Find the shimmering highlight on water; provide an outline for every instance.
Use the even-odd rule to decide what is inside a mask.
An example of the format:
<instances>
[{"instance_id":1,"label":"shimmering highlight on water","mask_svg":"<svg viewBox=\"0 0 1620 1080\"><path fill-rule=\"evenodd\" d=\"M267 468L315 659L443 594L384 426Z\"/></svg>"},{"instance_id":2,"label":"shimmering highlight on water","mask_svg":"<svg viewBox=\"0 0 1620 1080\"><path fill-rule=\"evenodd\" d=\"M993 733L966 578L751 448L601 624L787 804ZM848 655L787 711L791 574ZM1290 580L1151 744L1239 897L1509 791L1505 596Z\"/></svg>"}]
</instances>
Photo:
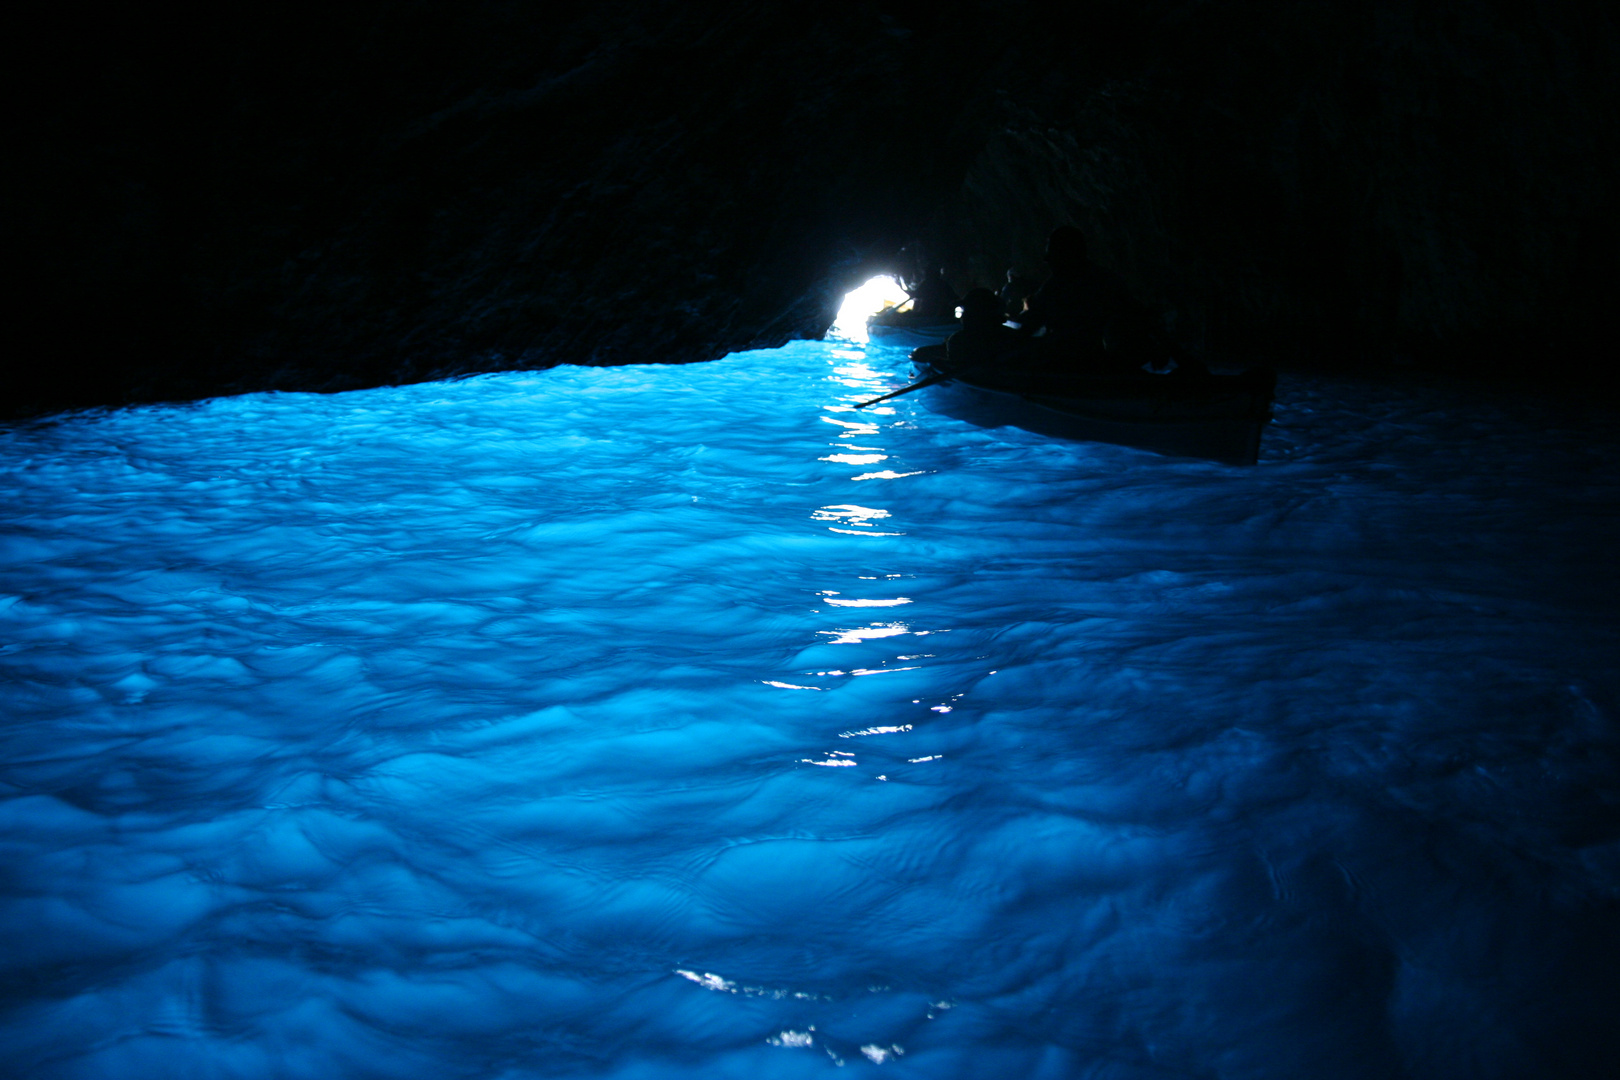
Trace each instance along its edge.
<instances>
[{"instance_id":1,"label":"shimmering highlight on water","mask_svg":"<svg viewBox=\"0 0 1620 1080\"><path fill-rule=\"evenodd\" d=\"M916 1077L1293 1077L1603 1075L1614 1065L1620 816L1615 798L1615 440L1541 407L1465 393L1286 378L1258 468L1242 469L970 427L928 411L927 391L858 413L850 404L901 384L904 356L833 341L678 368L565 369L329 396L268 395L65 418L0 433L6 498L0 547L4 1001L0 1056L26 1077L796 1077L839 1068Z\"/></svg>"}]
</instances>

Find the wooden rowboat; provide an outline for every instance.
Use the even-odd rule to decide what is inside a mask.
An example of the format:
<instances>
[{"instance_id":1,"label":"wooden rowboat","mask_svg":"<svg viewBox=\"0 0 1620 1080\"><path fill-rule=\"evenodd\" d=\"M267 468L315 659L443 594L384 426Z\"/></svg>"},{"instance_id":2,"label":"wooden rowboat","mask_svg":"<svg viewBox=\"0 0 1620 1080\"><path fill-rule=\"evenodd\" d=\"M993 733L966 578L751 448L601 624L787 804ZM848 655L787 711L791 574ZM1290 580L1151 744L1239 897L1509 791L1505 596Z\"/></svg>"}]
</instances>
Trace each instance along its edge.
<instances>
[{"instance_id":1,"label":"wooden rowboat","mask_svg":"<svg viewBox=\"0 0 1620 1080\"><path fill-rule=\"evenodd\" d=\"M962 327L955 321L940 322L934 319L920 317L909 312L898 313L891 309L870 317L867 321L868 339L874 344L910 348L940 344Z\"/></svg>"},{"instance_id":2,"label":"wooden rowboat","mask_svg":"<svg viewBox=\"0 0 1620 1080\"><path fill-rule=\"evenodd\" d=\"M1009 425L1056 437L1121 445L1167 454L1233 464L1255 464L1263 428L1269 421L1276 373L1260 368L1237 375L1182 376L1146 374L1123 378L1099 378L1065 374L977 369L947 378L927 389L931 406L946 414L986 428ZM942 373L943 345L916 349L911 356L921 378Z\"/></svg>"}]
</instances>

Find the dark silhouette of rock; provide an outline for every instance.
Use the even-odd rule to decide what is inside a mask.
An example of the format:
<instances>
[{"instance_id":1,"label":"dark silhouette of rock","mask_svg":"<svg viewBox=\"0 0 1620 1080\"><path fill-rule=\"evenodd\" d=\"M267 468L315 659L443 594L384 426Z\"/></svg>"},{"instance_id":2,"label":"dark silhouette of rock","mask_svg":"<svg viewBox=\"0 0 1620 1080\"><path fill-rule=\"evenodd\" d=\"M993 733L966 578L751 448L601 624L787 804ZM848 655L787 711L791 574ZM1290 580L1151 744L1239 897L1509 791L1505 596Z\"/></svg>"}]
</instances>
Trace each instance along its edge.
<instances>
[{"instance_id":1,"label":"dark silhouette of rock","mask_svg":"<svg viewBox=\"0 0 1620 1080\"><path fill-rule=\"evenodd\" d=\"M638 0L562 8L480 0L452 6L380 1L323 6L250 1L176 19L146 8L98 13L53 9L27 39L32 64L13 68L20 116L8 141L6 244L11 260L7 413L268 388L336 389L554 363L689 362L823 332L842 293L913 245L937 254L954 283L998 284L1008 266L1031 266L1053 226L1074 223L1093 239L1092 256L1156 314L1183 353L1222 363L1333 364L1374 371L1402 362L1550 376L1604 352L1616 285L1617 20L1603 7L1476 0L1210 4L1161 0L966 5L954 19L923 5L681 5ZM1080 19L1083 38L1050 33Z\"/></svg>"}]
</instances>

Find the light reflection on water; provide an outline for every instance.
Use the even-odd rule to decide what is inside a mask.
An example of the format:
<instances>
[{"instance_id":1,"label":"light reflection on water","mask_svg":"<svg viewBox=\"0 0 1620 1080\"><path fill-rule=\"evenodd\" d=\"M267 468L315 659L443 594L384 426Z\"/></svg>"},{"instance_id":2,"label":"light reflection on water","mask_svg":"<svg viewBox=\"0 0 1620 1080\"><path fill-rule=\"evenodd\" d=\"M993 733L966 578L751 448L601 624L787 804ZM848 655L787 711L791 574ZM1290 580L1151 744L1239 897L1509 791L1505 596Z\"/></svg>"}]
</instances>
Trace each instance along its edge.
<instances>
[{"instance_id":1,"label":"light reflection on water","mask_svg":"<svg viewBox=\"0 0 1620 1080\"><path fill-rule=\"evenodd\" d=\"M79 417L0 434L7 498L0 540L1 789L6 991L0 1054L28 1077L799 1076L847 1067L906 1076L1608 1076L1620 830L1615 811L1614 444L1533 405L1456 392L1286 379L1260 467L1245 470L967 427L928 411L926 392L856 413L851 404L902 384L904 356L834 341L679 368L565 369L339 395L268 395Z\"/></svg>"}]
</instances>

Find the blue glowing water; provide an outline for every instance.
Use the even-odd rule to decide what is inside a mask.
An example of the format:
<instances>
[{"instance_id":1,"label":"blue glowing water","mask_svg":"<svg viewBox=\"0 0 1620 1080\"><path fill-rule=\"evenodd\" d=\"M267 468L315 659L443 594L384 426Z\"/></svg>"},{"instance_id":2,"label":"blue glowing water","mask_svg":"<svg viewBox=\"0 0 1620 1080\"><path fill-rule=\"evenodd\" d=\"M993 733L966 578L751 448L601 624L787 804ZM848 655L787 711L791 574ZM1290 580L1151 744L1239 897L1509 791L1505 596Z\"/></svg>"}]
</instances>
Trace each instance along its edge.
<instances>
[{"instance_id":1,"label":"blue glowing water","mask_svg":"<svg viewBox=\"0 0 1620 1080\"><path fill-rule=\"evenodd\" d=\"M700 366L554 370L334 395L267 395L77 416L0 431L1 925L0 1069L34 1078L801 1077L845 1069L923 1078L1607 1076L1616 1063L1620 810L1615 719L1617 441L1589 417L1464 390L1285 377L1258 467L1243 469L967 426L929 411L926 391L862 413L848 404L901 383L904 355L813 341Z\"/></svg>"}]
</instances>

